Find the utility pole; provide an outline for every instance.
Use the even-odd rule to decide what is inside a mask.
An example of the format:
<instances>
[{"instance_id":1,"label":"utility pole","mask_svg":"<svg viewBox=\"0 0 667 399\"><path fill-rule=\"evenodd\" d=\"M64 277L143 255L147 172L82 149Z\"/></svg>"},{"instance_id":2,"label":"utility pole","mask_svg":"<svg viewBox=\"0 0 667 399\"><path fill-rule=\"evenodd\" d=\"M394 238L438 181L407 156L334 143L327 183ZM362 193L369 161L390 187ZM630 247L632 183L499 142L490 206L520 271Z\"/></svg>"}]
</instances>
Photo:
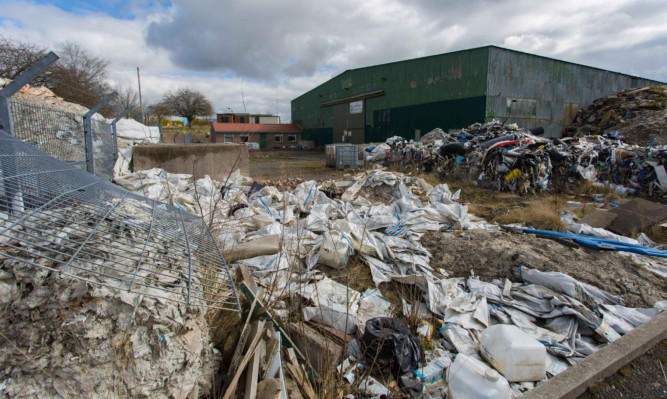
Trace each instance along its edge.
<instances>
[{"instance_id":1,"label":"utility pole","mask_svg":"<svg viewBox=\"0 0 667 399\"><path fill-rule=\"evenodd\" d=\"M139 96L140 104L140 108L142 119L142 123L145 124L146 120L145 115L144 117L144 112L142 100L142 96L140 78L140 71L139 67L137 67L138 85Z\"/></svg>"}]
</instances>

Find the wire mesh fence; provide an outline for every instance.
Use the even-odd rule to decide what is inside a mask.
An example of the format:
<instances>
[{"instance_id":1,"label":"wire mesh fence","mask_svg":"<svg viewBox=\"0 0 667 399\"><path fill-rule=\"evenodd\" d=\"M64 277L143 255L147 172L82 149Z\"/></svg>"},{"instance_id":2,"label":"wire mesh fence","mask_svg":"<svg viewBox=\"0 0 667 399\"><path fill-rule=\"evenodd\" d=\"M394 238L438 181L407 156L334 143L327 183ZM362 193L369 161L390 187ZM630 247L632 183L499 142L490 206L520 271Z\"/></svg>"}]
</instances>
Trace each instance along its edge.
<instances>
[{"instance_id":1,"label":"wire mesh fence","mask_svg":"<svg viewBox=\"0 0 667 399\"><path fill-rule=\"evenodd\" d=\"M210 232L202 219L172 206L139 196L86 172L70 163L60 161L36 149L32 143L20 140L0 130L0 253L4 262L26 263L103 286L192 305L240 311L239 302L229 270Z\"/></svg>"},{"instance_id":2,"label":"wire mesh fence","mask_svg":"<svg viewBox=\"0 0 667 399\"><path fill-rule=\"evenodd\" d=\"M110 124L99 120L92 120L91 122L93 141L93 154L95 175L111 180L113 178L114 156L114 142L112 128Z\"/></svg>"},{"instance_id":3,"label":"wire mesh fence","mask_svg":"<svg viewBox=\"0 0 667 399\"><path fill-rule=\"evenodd\" d=\"M15 136L22 141L55 158L86 170L86 152L84 132L83 116L74 113L10 99L12 121ZM99 120L92 120L93 142L93 156L96 175L111 180L114 163L113 137L111 125Z\"/></svg>"}]
</instances>

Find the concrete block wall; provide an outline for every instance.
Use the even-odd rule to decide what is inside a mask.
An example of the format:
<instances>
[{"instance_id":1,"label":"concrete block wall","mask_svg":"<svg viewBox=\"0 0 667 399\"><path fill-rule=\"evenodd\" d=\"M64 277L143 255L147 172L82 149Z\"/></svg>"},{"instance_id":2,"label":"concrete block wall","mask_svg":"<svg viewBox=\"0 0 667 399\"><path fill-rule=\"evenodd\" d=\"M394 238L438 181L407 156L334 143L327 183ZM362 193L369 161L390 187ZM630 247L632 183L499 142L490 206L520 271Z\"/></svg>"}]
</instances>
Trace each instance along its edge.
<instances>
[{"instance_id":1,"label":"concrete block wall","mask_svg":"<svg viewBox=\"0 0 667 399\"><path fill-rule=\"evenodd\" d=\"M237 173L245 176L249 175L248 147L244 144L234 144L216 143L214 144L175 144L143 145L133 147L133 164L134 170L145 170L157 167L171 173L193 174L196 180L208 174L213 180L223 181L231 174Z\"/></svg>"}]
</instances>

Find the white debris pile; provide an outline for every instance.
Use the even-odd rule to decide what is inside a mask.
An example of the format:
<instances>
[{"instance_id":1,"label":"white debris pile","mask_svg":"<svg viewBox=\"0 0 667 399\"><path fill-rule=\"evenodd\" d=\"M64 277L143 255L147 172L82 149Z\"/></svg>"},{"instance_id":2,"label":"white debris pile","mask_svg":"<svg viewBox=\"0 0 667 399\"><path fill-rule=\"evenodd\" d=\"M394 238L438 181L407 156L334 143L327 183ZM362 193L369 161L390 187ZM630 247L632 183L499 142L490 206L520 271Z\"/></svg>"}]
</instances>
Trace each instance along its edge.
<instances>
[{"instance_id":1,"label":"white debris pile","mask_svg":"<svg viewBox=\"0 0 667 399\"><path fill-rule=\"evenodd\" d=\"M131 172L129 167L132 159L132 147L136 145L145 144L155 144L161 142L160 131L158 127L150 127L131 119L121 119L116 124L118 151L118 158L114 166L113 177L119 177L129 175ZM110 123L111 119L107 121Z\"/></svg>"},{"instance_id":2,"label":"white debris pile","mask_svg":"<svg viewBox=\"0 0 667 399\"><path fill-rule=\"evenodd\" d=\"M356 176L340 198L331 198L317 181L302 182L292 191L281 192L274 187L256 187L239 180L223 184L212 182L204 191L217 207L199 206L191 201L198 188L186 178L157 171L139 172L126 177L118 183L153 198L172 200L195 214L201 212L210 217L218 241L223 248L241 247L245 256L235 257L233 265L245 265L252 273L260 286L268 287L266 302L276 304L275 315L289 313L282 304L289 298L302 300L298 316L311 323L315 323L362 340L368 325L378 317L390 317L396 311L382 294L383 284L392 281L421 294L418 300L403 298L404 314L416 315L421 321L420 334L436 348L426 353L426 359L414 358L410 362L423 365L417 370L400 376L401 387L418 387L418 394L441 395L447 389L444 377L447 369L460 355L474 357L485 376L493 374L495 381L505 381L498 391L518 396L545 378L554 376L665 309L666 302L660 302L650 309L625 308L620 298L561 273L542 272L518 265L512 280L484 282L476 278L448 278L448 271L431 268L432 255L419 241L429 231L482 228L493 230L498 228L468 214L467 207L458 203L459 192L452 193L446 184L431 186L421 179L380 170L373 170ZM480 339L488 329L497 324L513 326L506 335L525 341L529 337L533 348L539 348L537 370L528 370L530 378L525 379L515 370L492 368L489 352L480 347ZM322 273L344 270L356 255L369 267L376 288L362 293L326 277ZM340 368L349 382L369 363L357 346ZM428 321L441 320L442 324L435 327ZM387 390L378 381L372 386Z\"/></svg>"},{"instance_id":3,"label":"white debris pile","mask_svg":"<svg viewBox=\"0 0 667 399\"><path fill-rule=\"evenodd\" d=\"M133 270L136 262L117 251L105 247L115 246L134 247L137 234L128 223L106 217L103 222L111 225L124 224L123 234L113 234L111 229L100 229L91 239L97 243L93 252L82 251L67 264L81 280L58 274L72 254L62 253L61 242L77 242L80 238L80 224L62 225L62 219L46 211L38 226L24 220L25 234L15 238L3 238L8 246L0 265L0 316L5 321L0 342L0 367L4 372L0 384L3 393L11 397L132 397L185 398L198 392L210 392L219 355L210 344L203 308L196 306L188 307L177 302L185 288L173 288L179 292L161 291L146 286L142 294L129 293L117 286L117 280L104 279L103 274L115 276L126 275ZM180 261L186 269L188 259L177 260L169 256L169 242L164 242L161 249L153 247L146 255L170 265ZM40 249L40 256L32 260L35 265L11 258L24 258L20 248L29 244ZM151 214L127 203L122 206L137 218L150 220ZM156 270L144 270L155 278L160 278ZM45 228L44 223L50 220L50 225Z\"/></svg>"}]
</instances>

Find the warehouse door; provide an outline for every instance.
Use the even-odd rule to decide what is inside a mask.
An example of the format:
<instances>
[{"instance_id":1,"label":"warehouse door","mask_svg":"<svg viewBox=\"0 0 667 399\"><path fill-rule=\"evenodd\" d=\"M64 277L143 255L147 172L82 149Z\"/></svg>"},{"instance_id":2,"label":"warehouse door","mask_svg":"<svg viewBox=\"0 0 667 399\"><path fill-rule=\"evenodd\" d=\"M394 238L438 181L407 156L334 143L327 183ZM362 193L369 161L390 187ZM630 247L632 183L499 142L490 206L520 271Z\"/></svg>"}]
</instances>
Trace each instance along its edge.
<instances>
[{"instance_id":1,"label":"warehouse door","mask_svg":"<svg viewBox=\"0 0 667 399\"><path fill-rule=\"evenodd\" d=\"M333 136L333 143L339 143L344 142L346 143L361 144L365 142L365 100L358 101L334 105Z\"/></svg>"}]
</instances>

